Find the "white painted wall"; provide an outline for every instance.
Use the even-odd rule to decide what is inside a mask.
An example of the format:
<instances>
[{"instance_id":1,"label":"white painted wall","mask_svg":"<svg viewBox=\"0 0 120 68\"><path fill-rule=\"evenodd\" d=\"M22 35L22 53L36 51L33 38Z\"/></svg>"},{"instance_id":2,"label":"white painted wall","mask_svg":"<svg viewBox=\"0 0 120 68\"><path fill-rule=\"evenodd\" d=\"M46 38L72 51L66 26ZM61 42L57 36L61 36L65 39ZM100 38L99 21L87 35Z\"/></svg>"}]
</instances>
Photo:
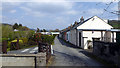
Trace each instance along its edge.
<instances>
[{"instance_id":1,"label":"white painted wall","mask_svg":"<svg viewBox=\"0 0 120 68\"><path fill-rule=\"evenodd\" d=\"M96 16L94 16L94 17L87 21L81 25L76 28L79 29L109 29L114 28L108 24L104 21L98 17Z\"/></svg>"},{"instance_id":2,"label":"white painted wall","mask_svg":"<svg viewBox=\"0 0 120 68\"><path fill-rule=\"evenodd\" d=\"M96 16L93 17L81 25L76 28L79 29L109 29L114 28L108 24L107 25L108 21L107 20L103 20ZM82 42L82 46L80 46L84 49L87 49L88 45L87 47L87 40L91 40L92 42L92 38L101 38L101 31L82 31L83 38L82 38L81 37ZM103 32L103 37L105 33L106 32ZM78 46L79 44L79 38L78 39ZM88 37L86 38L83 37ZM77 36L79 37L79 35ZM108 32L108 34L109 34L109 33ZM107 39L107 41L108 41L108 40Z\"/></svg>"},{"instance_id":3,"label":"white painted wall","mask_svg":"<svg viewBox=\"0 0 120 68\"><path fill-rule=\"evenodd\" d=\"M83 31L81 32L82 34L83 39L82 37L82 43L81 47L84 49L88 49L87 40L89 40L93 41L92 38L100 38L100 41L102 37L101 36L101 31ZM102 41L108 42L112 42L112 40L113 36L111 32L107 31L109 32L103 31L103 37L104 37ZM114 32L114 42L116 42L116 32ZM85 37L85 38L84 39L84 37ZM86 39L86 37L87 37L87 38ZM79 39L78 38L78 40L79 40ZM79 43L78 42L78 44L79 44Z\"/></svg>"},{"instance_id":4,"label":"white painted wall","mask_svg":"<svg viewBox=\"0 0 120 68\"><path fill-rule=\"evenodd\" d=\"M76 29L74 29L70 30L71 31L67 34L69 34L69 42L75 45L76 45L76 43L78 39L77 47L78 46L79 46L79 32L82 32L81 33L82 37L81 38L81 46L83 49L87 49L88 48L87 41L87 40L91 40L92 42L92 38L100 38L101 40L101 31L83 31L79 31L78 33L76 31ZM81 25L76 28L79 29L102 29L100 30L105 29L107 30L108 29L114 28L108 24L106 23L108 23L107 20L103 20L96 16L95 16L93 17ZM112 36L111 33L108 32L107 35L105 31L103 31L103 37L106 36L104 37L108 37ZM78 34L78 36L77 40L76 39L76 33ZM105 40L105 39L102 41L111 41L109 40ZM115 33L114 36L115 37L116 37ZM88 38L83 38L86 37Z\"/></svg>"},{"instance_id":5,"label":"white painted wall","mask_svg":"<svg viewBox=\"0 0 120 68\"><path fill-rule=\"evenodd\" d=\"M70 41L69 42L75 45L76 45L76 29L74 29L70 31Z\"/></svg>"},{"instance_id":6,"label":"white painted wall","mask_svg":"<svg viewBox=\"0 0 120 68\"><path fill-rule=\"evenodd\" d=\"M116 32L113 32L114 36L112 35L112 31L111 34L111 38L113 38L114 40L115 43L116 41ZM112 39L111 40L111 42L113 42Z\"/></svg>"},{"instance_id":7,"label":"white painted wall","mask_svg":"<svg viewBox=\"0 0 120 68\"><path fill-rule=\"evenodd\" d=\"M89 48L88 47L87 42L87 40L89 40L93 41L92 38L101 38L101 31L83 31L83 37L87 37L88 38L83 38L84 42L85 43L81 46L85 49Z\"/></svg>"}]
</instances>

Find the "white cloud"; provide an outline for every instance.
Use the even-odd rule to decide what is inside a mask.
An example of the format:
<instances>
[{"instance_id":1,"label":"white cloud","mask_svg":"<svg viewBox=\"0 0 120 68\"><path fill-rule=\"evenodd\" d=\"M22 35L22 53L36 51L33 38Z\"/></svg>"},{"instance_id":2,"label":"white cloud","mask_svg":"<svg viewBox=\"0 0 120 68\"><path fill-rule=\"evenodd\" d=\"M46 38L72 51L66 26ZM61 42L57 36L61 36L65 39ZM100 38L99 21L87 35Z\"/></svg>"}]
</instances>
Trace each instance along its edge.
<instances>
[{"instance_id":1,"label":"white cloud","mask_svg":"<svg viewBox=\"0 0 120 68\"><path fill-rule=\"evenodd\" d=\"M116 11L118 10L118 4L114 5L111 9L111 10Z\"/></svg>"},{"instance_id":2,"label":"white cloud","mask_svg":"<svg viewBox=\"0 0 120 68\"><path fill-rule=\"evenodd\" d=\"M92 8L93 9L89 9L85 12L88 14L93 15L98 15L103 13L103 10L102 9Z\"/></svg>"},{"instance_id":3,"label":"white cloud","mask_svg":"<svg viewBox=\"0 0 120 68\"><path fill-rule=\"evenodd\" d=\"M2 11L2 6L0 4L0 11Z\"/></svg>"},{"instance_id":4,"label":"white cloud","mask_svg":"<svg viewBox=\"0 0 120 68\"><path fill-rule=\"evenodd\" d=\"M16 13L16 10L11 10L10 13Z\"/></svg>"},{"instance_id":5,"label":"white cloud","mask_svg":"<svg viewBox=\"0 0 120 68\"><path fill-rule=\"evenodd\" d=\"M27 3L27 5L26 6L32 9L37 11L48 12L54 12L52 13L57 12L61 12L72 8L73 4L74 3L68 2L37 2L39 3L35 2L36 3L31 2L33 3Z\"/></svg>"},{"instance_id":6,"label":"white cloud","mask_svg":"<svg viewBox=\"0 0 120 68\"><path fill-rule=\"evenodd\" d=\"M53 16L57 14L68 13L68 14L72 13L70 14L75 14L75 12L76 11L72 10L72 8L74 4L75 3L65 2L59 2L61 3L57 2L49 2L51 3L47 2L37 2L39 3L35 2L30 3L32 2L28 3L30 2L26 3L27 4L23 7L24 6L20 7L20 8L25 11L28 15L32 15L38 17L47 16L45 15L52 16Z\"/></svg>"},{"instance_id":7,"label":"white cloud","mask_svg":"<svg viewBox=\"0 0 120 68\"><path fill-rule=\"evenodd\" d=\"M25 7L19 7L22 9L28 12L31 12L32 10L32 9Z\"/></svg>"},{"instance_id":8,"label":"white cloud","mask_svg":"<svg viewBox=\"0 0 120 68\"><path fill-rule=\"evenodd\" d=\"M72 10L69 11L69 10L65 13L68 14L74 15L78 14L78 11Z\"/></svg>"},{"instance_id":9,"label":"white cloud","mask_svg":"<svg viewBox=\"0 0 120 68\"><path fill-rule=\"evenodd\" d=\"M25 15L31 15L37 17L44 17L46 14L33 10L31 8L23 7L19 7L22 9L26 12Z\"/></svg>"},{"instance_id":10,"label":"white cloud","mask_svg":"<svg viewBox=\"0 0 120 68\"><path fill-rule=\"evenodd\" d=\"M113 1L114 2L118 2L120 0L4 0L1 2L52 2L50 1L57 2L66 2L64 1L71 2L109 2Z\"/></svg>"}]
</instances>

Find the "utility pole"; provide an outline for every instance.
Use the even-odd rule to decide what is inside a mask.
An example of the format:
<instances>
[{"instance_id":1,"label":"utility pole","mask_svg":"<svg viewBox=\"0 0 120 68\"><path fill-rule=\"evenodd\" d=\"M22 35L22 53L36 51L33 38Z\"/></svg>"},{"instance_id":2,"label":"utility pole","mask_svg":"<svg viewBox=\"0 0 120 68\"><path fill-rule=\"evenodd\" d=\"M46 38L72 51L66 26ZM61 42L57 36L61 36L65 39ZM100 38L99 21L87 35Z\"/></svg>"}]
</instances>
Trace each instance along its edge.
<instances>
[{"instance_id":1,"label":"utility pole","mask_svg":"<svg viewBox=\"0 0 120 68\"><path fill-rule=\"evenodd\" d=\"M120 20L120 0L118 3L118 20Z\"/></svg>"}]
</instances>

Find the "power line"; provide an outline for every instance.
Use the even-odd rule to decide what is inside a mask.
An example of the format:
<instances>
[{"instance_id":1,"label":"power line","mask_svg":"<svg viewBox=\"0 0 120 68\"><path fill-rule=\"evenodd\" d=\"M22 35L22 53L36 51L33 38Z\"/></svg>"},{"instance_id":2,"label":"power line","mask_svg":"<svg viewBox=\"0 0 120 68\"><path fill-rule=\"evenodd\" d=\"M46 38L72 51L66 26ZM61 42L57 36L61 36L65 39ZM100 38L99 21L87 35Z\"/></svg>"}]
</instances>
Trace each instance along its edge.
<instances>
[{"instance_id":1,"label":"power line","mask_svg":"<svg viewBox=\"0 0 120 68\"><path fill-rule=\"evenodd\" d=\"M113 17L114 17L118 15L110 15L108 16L103 16L102 18L110 17L108 18Z\"/></svg>"},{"instance_id":2,"label":"power line","mask_svg":"<svg viewBox=\"0 0 120 68\"><path fill-rule=\"evenodd\" d=\"M105 4L108 5L104 10L102 14L100 15L103 15L113 2L108 3L110 4Z\"/></svg>"},{"instance_id":3,"label":"power line","mask_svg":"<svg viewBox=\"0 0 120 68\"><path fill-rule=\"evenodd\" d=\"M107 10L104 11L114 14L119 15L120 15L120 12L119 11L115 11L111 12Z\"/></svg>"}]
</instances>

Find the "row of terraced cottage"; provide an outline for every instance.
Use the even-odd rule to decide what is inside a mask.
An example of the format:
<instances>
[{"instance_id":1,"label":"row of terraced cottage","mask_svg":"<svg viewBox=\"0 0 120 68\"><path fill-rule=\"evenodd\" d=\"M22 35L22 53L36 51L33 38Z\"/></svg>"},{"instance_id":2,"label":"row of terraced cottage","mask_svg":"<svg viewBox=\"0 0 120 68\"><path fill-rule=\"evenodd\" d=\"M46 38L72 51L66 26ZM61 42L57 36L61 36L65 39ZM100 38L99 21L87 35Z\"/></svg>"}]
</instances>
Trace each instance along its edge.
<instances>
[{"instance_id":1,"label":"row of terraced cottage","mask_svg":"<svg viewBox=\"0 0 120 68\"><path fill-rule=\"evenodd\" d=\"M74 45L84 49L88 49L90 46L92 49L93 45L92 42L93 40L97 40L107 42L116 42L116 32L118 32L118 30L113 28L112 26L108 24L108 20L106 20L102 19L97 16L94 16L90 18L86 20L85 21L83 17L81 17L80 22L76 22L72 25L67 28L62 30L59 35L59 37L69 42Z\"/></svg>"}]
</instances>

